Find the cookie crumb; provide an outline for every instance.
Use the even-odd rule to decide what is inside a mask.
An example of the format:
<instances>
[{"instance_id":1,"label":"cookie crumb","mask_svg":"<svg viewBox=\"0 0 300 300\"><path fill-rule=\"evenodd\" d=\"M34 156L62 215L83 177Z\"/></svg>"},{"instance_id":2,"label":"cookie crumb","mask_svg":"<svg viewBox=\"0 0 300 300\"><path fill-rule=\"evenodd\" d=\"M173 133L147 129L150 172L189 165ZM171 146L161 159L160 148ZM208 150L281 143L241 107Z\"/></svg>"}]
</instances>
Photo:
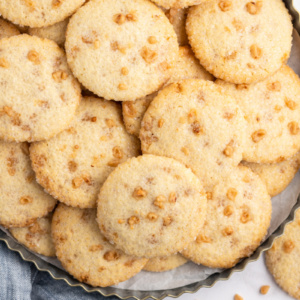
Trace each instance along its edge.
<instances>
[{"instance_id":1,"label":"cookie crumb","mask_svg":"<svg viewBox=\"0 0 300 300\"><path fill-rule=\"evenodd\" d=\"M243 300L243 297L239 296L241 295L235 294L234 296L234 300Z\"/></svg>"},{"instance_id":2,"label":"cookie crumb","mask_svg":"<svg viewBox=\"0 0 300 300\"><path fill-rule=\"evenodd\" d=\"M270 286L269 285L265 285L260 288L260 293L264 295L267 294L270 288Z\"/></svg>"}]
</instances>

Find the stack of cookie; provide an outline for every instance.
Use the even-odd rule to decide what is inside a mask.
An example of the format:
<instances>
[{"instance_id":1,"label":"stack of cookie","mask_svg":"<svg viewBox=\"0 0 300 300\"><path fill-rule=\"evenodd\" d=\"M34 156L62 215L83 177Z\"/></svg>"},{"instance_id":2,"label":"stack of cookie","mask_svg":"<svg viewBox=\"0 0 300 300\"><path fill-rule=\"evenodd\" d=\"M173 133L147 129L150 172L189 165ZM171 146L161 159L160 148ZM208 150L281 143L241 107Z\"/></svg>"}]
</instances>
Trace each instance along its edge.
<instances>
[{"instance_id":1,"label":"stack of cookie","mask_svg":"<svg viewBox=\"0 0 300 300\"><path fill-rule=\"evenodd\" d=\"M292 26L291 19L282 1L212 0L147 0L41 0L29 0L13 3L9 0L1 0L0 15L19 26L0 19L0 158L3 167L0 176L0 224L8 228L16 239L34 251L47 256L57 256L66 270L80 281L95 286L109 286L128 279L143 270L159 272L178 267L189 260L211 268L231 268L242 258L251 255L265 237L270 224L272 207L271 197L285 189L299 168L300 152L300 79L287 65L292 43Z\"/></svg>"}]
</instances>

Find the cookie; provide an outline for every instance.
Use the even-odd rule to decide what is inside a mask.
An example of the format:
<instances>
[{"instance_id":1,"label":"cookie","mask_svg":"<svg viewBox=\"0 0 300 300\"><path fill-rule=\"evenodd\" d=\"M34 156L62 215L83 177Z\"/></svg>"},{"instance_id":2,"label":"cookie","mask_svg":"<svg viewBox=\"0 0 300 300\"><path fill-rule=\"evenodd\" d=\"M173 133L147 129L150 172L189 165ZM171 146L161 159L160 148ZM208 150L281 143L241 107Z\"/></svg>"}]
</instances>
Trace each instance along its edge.
<instances>
[{"instance_id":1,"label":"cookie","mask_svg":"<svg viewBox=\"0 0 300 300\"><path fill-rule=\"evenodd\" d=\"M273 276L278 285L291 296L297 299L300 299L299 281L300 275L300 246L299 248L300 232L299 228L300 222L300 210L298 209L295 214L295 218L293 222L286 225L285 229L284 234L276 239L271 249L267 251L265 256L267 268Z\"/></svg>"},{"instance_id":2,"label":"cookie","mask_svg":"<svg viewBox=\"0 0 300 300\"><path fill-rule=\"evenodd\" d=\"M12 228L9 230L13 237L20 243L24 245L32 251L45 256L56 257L54 246L51 235L51 228L52 214L49 214L48 216L38 219L29 226L21 228Z\"/></svg>"},{"instance_id":3,"label":"cookie","mask_svg":"<svg viewBox=\"0 0 300 300\"><path fill-rule=\"evenodd\" d=\"M188 45L188 40L186 32L185 26L188 10L187 8L178 9L172 8L168 10L165 13L168 18L170 22L173 26L176 34L177 36L178 44L181 46Z\"/></svg>"},{"instance_id":4,"label":"cookie","mask_svg":"<svg viewBox=\"0 0 300 300\"><path fill-rule=\"evenodd\" d=\"M186 28L190 44L201 64L211 73L216 77L236 84L251 83L262 80L273 74L286 62L290 55L292 40L292 35L293 27L290 16L282 0L269 1L265 0L258 0L250 2L249 0L205 0L200 5L192 7L189 11L186 24ZM273 30L276 28L280 28L280 30ZM213 23L211 20L217 20Z\"/></svg>"},{"instance_id":5,"label":"cookie","mask_svg":"<svg viewBox=\"0 0 300 300\"><path fill-rule=\"evenodd\" d=\"M145 266L144 266L143 270L153 272L163 272L171 270L176 268L186 263L188 260L181 255L179 254L174 254L169 256L163 257L155 257L149 260Z\"/></svg>"},{"instance_id":6,"label":"cookie","mask_svg":"<svg viewBox=\"0 0 300 300\"><path fill-rule=\"evenodd\" d=\"M226 170L229 167L238 165L242 159L242 155L244 151L244 143L246 128L246 123L242 112L233 99L225 93L224 89L212 82L196 79L190 79L172 84L162 90L152 102L144 116L140 133L143 153L159 155L175 158L191 168L204 184L205 188L208 189L218 182L220 177Z\"/></svg>"},{"instance_id":7,"label":"cookie","mask_svg":"<svg viewBox=\"0 0 300 300\"><path fill-rule=\"evenodd\" d=\"M213 76L206 71L199 63L189 46L183 46L179 48L179 58L174 69L174 71L171 77L166 84L173 83L183 79L192 78L197 78L207 80L213 80ZM144 115L151 102L157 95L157 93L152 93L154 94L149 95L142 99L134 101L126 101L122 103L123 113L123 118L125 125L127 131L132 134L139 136L139 132L141 127L141 122Z\"/></svg>"},{"instance_id":8,"label":"cookie","mask_svg":"<svg viewBox=\"0 0 300 300\"><path fill-rule=\"evenodd\" d=\"M251 162L266 163L271 163L280 162L292 156L298 152L300 148L300 80L293 70L289 66L284 66L277 72L263 81L250 85L236 85L218 81L216 82L225 88L227 93L234 97L244 113L247 123L247 129L246 148L243 156L244 160Z\"/></svg>"},{"instance_id":9,"label":"cookie","mask_svg":"<svg viewBox=\"0 0 300 300\"><path fill-rule=\"evenodd\" d=\"M158 90L171 76L173 67L178 57L178 47L177 38L173 28L162 10L149 1L143 0L116 0L112 2L103 0L95 0L88 3L76 12L70 20L68 27L65 46L67 53L68 62L74 74L85 87L96 94L108 100L129 101L141 98Z\"/></svg>"},{"instance_id":10,"label":"cookie","mask_svg":"<svg viewBox=\"0 0 300 300\"><path fill-rule=\"evenodd\" d=\"M250 163L243 161L242 164L248 167L255 173L259 175L262 180L266 185L268 192L271 196L271 197L275 196L283 191L290 183L299 169L300 165L300 151L292 157L286 160L279 163L271 164L266 164Z\"/></svg>"},{"instance_id":11,"label":"cookie","mask_svg":"<svg viewBox=\"0 0 300 300\"><path fill-rule=\"evenodd\" d=\"M1 51L0 56L0 82L2 82L0 100L0 139L11 141L23 142L26 141L30 142L48 139L66 128L74 117L75 112L80 100L80 89L79 84L75 79L69 70L64 52L52 41L31 36L24 34L1 39L0 44Z\"/></svg>"},{"instance_id":12,"label":"cookie","mask_svg":"<svg viewBox=\"0 0 300 300\"><path fill-rule=\"evenodd\" d=\"M49 26L64 20L75 12L80 6L84 4L85 0L18 0L14 1L8 0L1 0L0 5L0 15L14 23L22 26L37 27L44 27Z\"/></svg>"},{"instance_id":13,"label":"cookie","mask_svg":"<svg viewBox=\"0 0 300 300\"><path fill-rule=\"evenodd\" d=\"M34 173L30 164L28 144L24 143L6 143L0 140L0 163L1 167L0 178L0 208L0 224L6 227L23 227L28 226L38 218L42 217L48 214L48 212L52 211L57 201L44 192L41 186L38 185L35 179Z\"/></svg>"},{"instance_id":14,"label":"cookie","mask_svg":"<svg viewBox=\"0 0 300 300\"><path fill-rule=\"evenodd\" d=\"M69 207L63 204L59 204L54 214L52 222L52 235L56 250L57 257L60 261L65 269L73 276L81 282L96 286L106 287L126 280L132 277L140 271L149 260L127 255L121 251L114 248L100 232L96 220L96 209L82 209Z\"/></svg>"},{"instance_id":15,"label":"cookie","mask_svg":"<svg viewBox=\"0 0 300 300\"><path fill-rule=\"evenodd\" d=\"M151 0L151 1L164 8L168 9L172 8L177 9L184 8L189 6L198 5L202 1L204 0Z\"/></svg>"},{"instance_id":16,"label":"cookie","mask_svg":"<svg viewBox=\"0 0 300 300\"><path fill-rule=\"evenodd\" d=\"M123 162L130 157L139 155L140 151L140 145L139 140L127 133L122 122L121 115L121 109L117 103L105 101L97 98L85 97L82 100L75 117L69 128L49 140L32 144L30 151L33 168L36 173L38 182L53 196L68 205L83 208L91 208L96 206L96 200L101 186L113 169L121 162Z\"/></svg>"},{"instance_id":17,"label":"cookie","mask_svg":"<svg viewBox=\"0 0 300 300\"><path fill-rule=\"evenodd\" d=\"M213 268L231 268L242 258L250 256L260 243L267 233L271 218L272 203L268 194L265 186L261 179L248 168L241 166L235 168L223 178L222 182L214 187L213 191L208 198L207 209L207 217L204 226L197 237L196 241L193 242L181 253L186 257L196 263Z\"/></svg>"},{"instance_id":18,"label":"cookie","mask_svg":"<svg viewBox=\"0 0 300 300\"><path fill-rule=\"evenodd\" d=\"M42 38L46 38L55 41L59 46L64 47L66 31L69 20L70 19L66 19L53 25L45 27L37 28L29 28L28 32L30 35L34 35Z\"/></svg>"},{"instance_id":19,"label":"cookie","mask_svg":"<svg viewBox=\"0 0 300 300\"><path fill-rule=\"evenodd\" d=\"M184 248L194 239L204 223L206 212L206 196L201 183L192 171L174 159L151 155L145 155L130 159L120 165L110 174L100 190L97 206L97 219L101 231L115 246L126 253L141 257L152 258L158 256L166 256L176 253Z\"/></svg>"},{"instance_id":20,"label":"cookie","mask_svg":"<svg viewBox=\"0 0 300 300\"><path fill-rule=\"evenodd\" d=\"M1 18L0 19L0 39L7 37L8 37L20 34L19 29L18 31L17 27L10 23L6 21Z\"/></svg>"}]
</instances>

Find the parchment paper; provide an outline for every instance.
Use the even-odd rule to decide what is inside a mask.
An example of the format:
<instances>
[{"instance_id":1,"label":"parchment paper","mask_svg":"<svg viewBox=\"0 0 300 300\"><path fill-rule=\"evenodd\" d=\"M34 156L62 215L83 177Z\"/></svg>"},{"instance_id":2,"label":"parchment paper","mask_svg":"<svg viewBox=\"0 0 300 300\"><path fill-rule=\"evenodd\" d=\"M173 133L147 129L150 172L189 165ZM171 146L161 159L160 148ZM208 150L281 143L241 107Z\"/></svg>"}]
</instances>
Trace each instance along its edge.
<instances>
[{"instance_id":1,"label":"parchment paper","mask_svg":"<svg viewBox=\"0 0 300 300\"><path fill-rule=\"evenodd\" d=\"M218 272L222 271L222 269L213 269L197 265L189 261L188 263L180 267L170 271L161 273L155 273L143 271L138 274L134 277L126 281L115 286L118 288L136 290L161 290L179 287L205 279L212 274ZM267 237L273 233L284 220L288 217L293 206L296 204L297 198L300 192L300 172L298 172L293 180L287 188L282 193L277 196L272 198L272 216L271 225L269 229ZM291 56L288 63L290 67L292 67L296 73L300 76L300 38L296 31L294 31L293 38L293 46ZM61 265L57 259L49 258L35 254L44 260L62 269L63 269ZM7 230L0 226L1 229L11 236ZM274 30L281 30L279 28Z\"/></svg>"}]
</instances>

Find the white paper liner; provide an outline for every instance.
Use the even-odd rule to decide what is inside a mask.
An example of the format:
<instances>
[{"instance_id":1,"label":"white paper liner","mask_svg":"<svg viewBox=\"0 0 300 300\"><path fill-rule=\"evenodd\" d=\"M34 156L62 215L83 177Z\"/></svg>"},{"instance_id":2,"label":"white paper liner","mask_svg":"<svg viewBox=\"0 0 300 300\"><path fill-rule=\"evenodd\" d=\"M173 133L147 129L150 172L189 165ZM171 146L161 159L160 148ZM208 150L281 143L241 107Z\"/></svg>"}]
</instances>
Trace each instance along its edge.
<instances>
[{"instance_id":1,"label":"white paper liner","mask_svg":"<svg viewBox=\"0 0 300 300\"><path fill-rule=\"evenodd\" d=\"M206 279L208 277L214 273L221 272L223 269L213 269L197 265L191 262L189 262L184 265L171 271L159 273L149 272L143 271L132 278L115 286L113 286L121 289L138 290L162 290L175 288L183 286ZM271 225L268 231L268 238L289 215L293 206L296 204L298 195L300 194L300 173L298 172L293 180L287 188L280 194L272 198L272 216ZM300 38L297 32L294 30L293 37L293 44L291 56L289 60L288 64L300 77ZM60 263L57 259L43 256L33 253L45 261L61 269L63 269ZM8 231L0 225L0 228L10 236L11 236ZM274 30L280 30L279 28Z\"/></svg>"}]
</instances>

